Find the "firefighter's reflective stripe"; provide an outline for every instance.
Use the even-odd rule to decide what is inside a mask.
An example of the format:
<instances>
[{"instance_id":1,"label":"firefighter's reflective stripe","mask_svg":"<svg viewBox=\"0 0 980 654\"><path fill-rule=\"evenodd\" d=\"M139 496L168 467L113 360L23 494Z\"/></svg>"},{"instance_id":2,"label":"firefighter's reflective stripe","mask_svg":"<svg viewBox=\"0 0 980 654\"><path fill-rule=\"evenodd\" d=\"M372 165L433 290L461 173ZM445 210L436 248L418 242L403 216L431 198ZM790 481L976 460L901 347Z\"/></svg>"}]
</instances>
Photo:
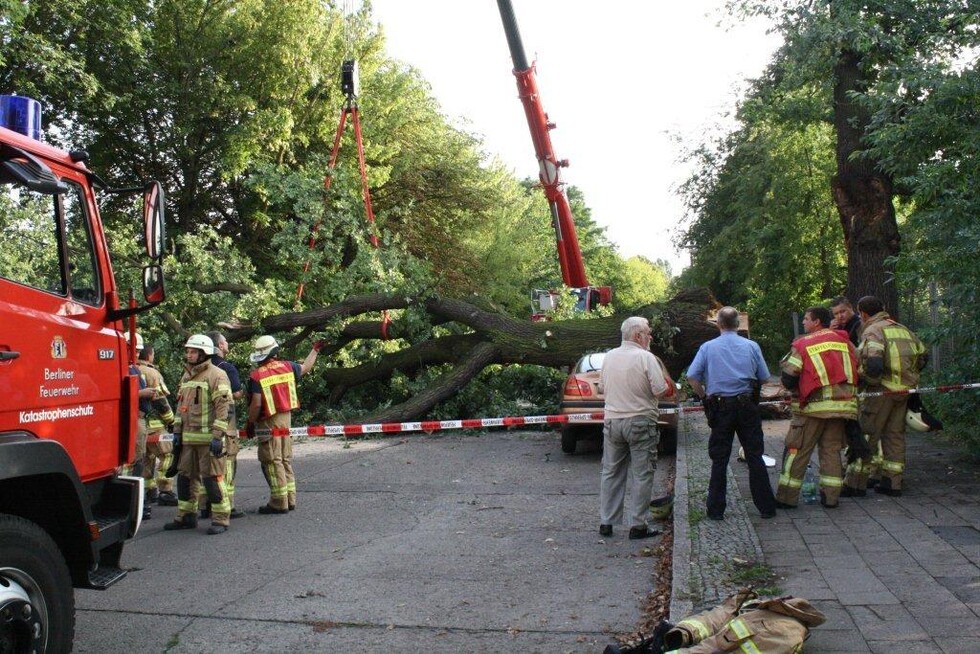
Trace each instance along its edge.
<instances>
[{"instance_id":1,"label":"firefighter's reflective stripe","mask_svg":"<svg viewBox=\"0 0 980 654\"><path fill-rule=\"evenodd\" d=\"M752 639L753 632L741 618L735 618L728 623L728 627L740 641L740 649L747 654L760 654L760 651Z\"/></svg>"},{"instance_id":2,"label":"firefighter's reflective stripe","mask_svg":"<svg viewBox=\"0 0 980 654\"><path fill-rule=\"evenodd\" d=\"M830 488L833 487L842 487L843 483L843 479L839 477L820 475L819 479L819 483L821 486Z\"/></svg>"},{"instance_id":3,"label":"firefighter's reflective stripe","mask_svg":"<svg viewBox=\"0 0 980 654\"><path fill-rule=\"evenodd\" d=\"M880 465L882 469L888 472L895 474L899 474L903 472L905 467L903 462L892 461L882 458Z\"/></svg>"},{"instance_id":4,"label":"firefighter's reflective stripe","mask_svg":"<svg viewBox=\"0 0 980 654\"><path fill-rule=\"evenodd\" d=\"M790 475L790 471L792 467L798 451L796 448L788 448L783 470L778 481L779 485L786 486L790 488L801 488L802 484L802 479L795 478Z\"/></svg>"},{"instance_id":5,"label":"firefighter's reflective stripe","mask_svg":"<svg viewBox=\"0 0 980 654\"><path fill-rule=\"evenodd\" d=\"M692 619L686 619L677 624L678 627L686 627L696 633L696 641L699 642L704 639L709 637L712 634L707 625L700 621Z\"/></svg>"},{"instance_id":6,"label":"firefighter's reflective stripe","mask_svg":"<svg viewBox=\"0 0 980 654\"><path fill-rule=\"evenodd\" d=\"M251 378L258 383L263 399L263 405L262 409L263 417L269 417L299 408L299 403L296 382L296 377L291 363L283 361L274 361L260 368L252 373Z\"/></svg>"},{"instance_id":7,"label":"firefighter's reflective stripe","mask_svg":"<svg viewBox=\"0 0 980 654\"><path fill-rule=\"evenodd\" d=\"M914 368L914 361L925 352L925 348L919 339L909 330L904 326L897 323L884 327L883 332L886 340L887 354L887 370L881 381L882 385L889 390L904 390L910 387L906 382L904 372L917 372ZM911 366L912 370L902 371L903 354Z\"/></svg>"}]
</instances>

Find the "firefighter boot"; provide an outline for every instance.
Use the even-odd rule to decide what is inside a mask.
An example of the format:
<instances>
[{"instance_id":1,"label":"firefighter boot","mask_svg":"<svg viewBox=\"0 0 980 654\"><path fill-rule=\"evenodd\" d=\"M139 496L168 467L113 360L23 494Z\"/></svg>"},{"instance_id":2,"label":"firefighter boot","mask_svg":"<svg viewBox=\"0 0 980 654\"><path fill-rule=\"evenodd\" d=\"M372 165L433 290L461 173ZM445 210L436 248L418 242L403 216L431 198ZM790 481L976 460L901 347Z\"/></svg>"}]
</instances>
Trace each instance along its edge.
<instances>
[{"instance_id":1,"label":"firefighter boot","mask_svg":"<svg viewBox=\"0 0 980 654\"><path fill-rule=\"evenodd\" d=\"M157 501L158 505L163 506L177 506L178 502L177 496L171 491L160 491Z\"/></svg>"},{"instance_id":2,"label":"firefighter boot","mask_svg":"<svg viewBox=\"0 0 980 654\"><path fill-rule=\"evenodd\" d=\"M195 529L197 526L197 518L195 514L184 514L181 519L173 521L163 526L165 530Z\"/></svg>"},{"instance_id":3,"label":"firefighter boot","mask_svg":"<svg viewBox=\"0 0 980 654\"><path fill-rule=\"evenodd\" d=\"M875 489L877 493L895 497L898 497L902 495L902 489L892 489L892 479L884 476L879 482Z\"/></svg>"},{"instance_id":4,"label":"firefighter boot","mask_svg":"<svg viewBox=\"0 0 980 654\"><path fill-rule=\"evenodd\" d=\"M215 535L224 533L228 531L228 527L224 525L216 524L212 524L207 530L207 535Z\"/></svg>"},{"instance_id":5,"label":"firefighter boot","mask_svg":"<svg viewBox=\"0 0 980 654\"><path fill-rule=\"evenodd\" d=\"M160 494L157 488L151 488L146 490L145 497L145 503L148 504L157 502Z\"/></svg>"}]
</instances>

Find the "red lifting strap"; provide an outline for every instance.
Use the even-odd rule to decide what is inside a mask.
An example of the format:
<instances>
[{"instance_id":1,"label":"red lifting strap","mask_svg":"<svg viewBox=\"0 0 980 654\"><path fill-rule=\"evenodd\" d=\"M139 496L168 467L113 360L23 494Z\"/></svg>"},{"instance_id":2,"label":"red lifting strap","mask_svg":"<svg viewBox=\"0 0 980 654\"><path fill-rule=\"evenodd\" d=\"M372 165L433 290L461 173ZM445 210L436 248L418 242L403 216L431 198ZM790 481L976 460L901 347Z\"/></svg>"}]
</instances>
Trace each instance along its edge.
<instances>
[{"instance_id":1,"label":"red lifting strap","mask_svg":"<svg viewBox=\"0 0 980 654\"><path fill-rule=\"evenodd\" d=\"M372 246L377 249L379 245L371 196L367 176L362 134L358 108L354 105L348 104L342 110L335 136L330 159L328 163L328 169L323 182L325 192L330 189L332 182L332 177L338 157L343 134L346 126L348 115L352 116L358 158L358 162L365 212L370 231L369 240ZM384 310L381 325L381 336L384 341L390 339L388 328L391 322L388 311ZM298 287L297 296L297 303L301 300L305 286L305 279L311 264L311 257L304 264L302 279ZM316 237L322 221L322 217L313 226L308 243L311 254L316 245Z\"/></svg>"}]
</instances>

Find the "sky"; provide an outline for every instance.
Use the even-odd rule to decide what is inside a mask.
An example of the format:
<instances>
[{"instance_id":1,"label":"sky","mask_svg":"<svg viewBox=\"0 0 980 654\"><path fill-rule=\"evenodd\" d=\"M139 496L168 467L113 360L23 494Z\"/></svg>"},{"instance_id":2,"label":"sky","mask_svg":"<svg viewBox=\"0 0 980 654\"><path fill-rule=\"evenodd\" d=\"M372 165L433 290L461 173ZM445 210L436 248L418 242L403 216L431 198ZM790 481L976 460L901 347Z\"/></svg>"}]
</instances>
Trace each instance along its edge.
<instances>
[{"instance_id":1,"label":"sky","mask_svg":"<svg viewBox=\"0 0 980 654\"><path fill-rule=\"evenodd\" d=\"M723 12L724 0L692 0L660 2L653 0L511 0L528 60L537 62L537 81L545 111L557 126L550 134L558 158L570 160L562 180L581 189L592 216L623 255L667 260L676 275L688 262L687 253L674 250L673 237L685 211L675 189L690 173L681 160L686 149L696 147L704 137L732 124L729 117L746 79L759 76L780 42L761 21L735 25ZM420 70L449 121L483 138L485 150L496 156L520 178L538 176L537 163L512 70L513 66L495 0L371 0L374 18L383 26L388 54Z\"/></svg>"}]
</instances>

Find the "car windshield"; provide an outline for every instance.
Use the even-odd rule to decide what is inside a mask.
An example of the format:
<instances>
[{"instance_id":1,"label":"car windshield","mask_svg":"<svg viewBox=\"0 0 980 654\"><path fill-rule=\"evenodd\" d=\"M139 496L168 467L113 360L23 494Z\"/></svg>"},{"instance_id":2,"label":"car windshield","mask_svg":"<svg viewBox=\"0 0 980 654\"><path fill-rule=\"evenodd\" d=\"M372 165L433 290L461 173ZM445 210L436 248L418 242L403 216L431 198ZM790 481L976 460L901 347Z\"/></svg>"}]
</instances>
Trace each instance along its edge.
<instances>
[{"instance_id":1,"label":"car windshield","mask_svg":"<svg viewBox=\"0 0 980 654\"><path fill-rule=\"evenodd\" d=\"M574 372L577 373L584 373L602 370L601 369L605 354L604 351L600 353L593 353L583 356L576 365Z\"/></svg>"}]
</instances>

